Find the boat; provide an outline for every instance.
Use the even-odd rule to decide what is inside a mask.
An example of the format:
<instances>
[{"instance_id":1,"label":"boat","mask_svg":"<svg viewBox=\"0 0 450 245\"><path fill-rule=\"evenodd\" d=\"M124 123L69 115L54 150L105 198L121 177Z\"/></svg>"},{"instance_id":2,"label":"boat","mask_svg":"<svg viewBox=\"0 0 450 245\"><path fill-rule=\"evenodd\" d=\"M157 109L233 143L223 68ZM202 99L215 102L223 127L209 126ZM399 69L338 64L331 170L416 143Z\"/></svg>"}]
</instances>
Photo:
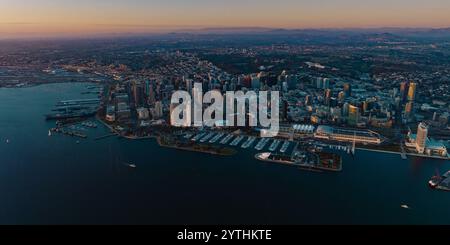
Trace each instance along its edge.
<instances>
[{"instance_id":1,"label":"boat","mask_svg":"<svg viewBox=\"0 0 450 245\"><path fill-rule=\"evenodd\" d=\"M50 131L49 129L48 134L49 137L52 136L51 129Z\"/></svg>"},{"instance_id":2,"label":"boat","mask_svg":"<svg viewBox=\"0 0 450 245\"><path fill-rule=\"evenodd\" d=\"M138 167L134 164L128 164L128 167L133 168L133 169Z\"/></svg>"},{"instance_id":3,"label":"boat","mask_svg":"<svg viewBox=\"0 0 450 245\"><path fill-rule=\"evenodd\" d=\"M436 175L431 178L428 182L428 184L431 188L436 189L448 191L450 191L450 171L448 171L443 175L441 176L438 171L436 174Z\"/></svg>"},{"instance_id":4,"label":"boat","mask_svg":"<svg viewBox=\"0 0 450 245\"><path fill-rule=\"evenodd\" d=\"M400 207L404 209L411 209L408 205L404 204L403 203Z\"/></svg>"},{"instance_id":5,"label":"boat","mask_svg":"<svg viewBox=\"0 0 450 245\"><path fill-rule=\"evenodd\" d=\"M436 188L438 186L442 179L440 176L433 176L428 182L429 186L432 188Z\"/></svg>"},{"instance_id":6,"label":"boat","mask_svg":"<svg viewBox=\"0 0 450 245\"><path fill-rule=\"evenodd\" d=\"M9 142L9 139L6 139L6 143L9 144L10 140Z\"/></svg>"},{"instance_id":7,"label":"boat","mask_svg":"<svg viewBox=\"0 0 450 245\"><path fill-rule=\"evenodd\" d=\"M80 144L80 141L76 141L76 144Z\"/></svg>"}]
</instances>

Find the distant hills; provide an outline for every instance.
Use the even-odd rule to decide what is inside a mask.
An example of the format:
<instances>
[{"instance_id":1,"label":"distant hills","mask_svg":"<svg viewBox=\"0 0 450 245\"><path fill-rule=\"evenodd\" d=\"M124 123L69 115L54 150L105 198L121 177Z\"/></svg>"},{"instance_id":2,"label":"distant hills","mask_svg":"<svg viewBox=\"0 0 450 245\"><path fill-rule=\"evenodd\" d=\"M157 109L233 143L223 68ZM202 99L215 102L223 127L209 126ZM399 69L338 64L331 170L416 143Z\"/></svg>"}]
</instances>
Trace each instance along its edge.
<instances>
[{"instance_id":1,"label":"distant hills","mask_svg":"<svg viewBox=\"0 0 450 245\"><path fill-rule=\"evenodd\" d=\"M336 28L320 29L292 29L276 28L254 27L222 27L218 28L207 28L175 31L170 34L195 34L199 35L203 34L218 35L245 35L280 36L315 37L326 37L340 39L356 38L372 40L378 40L387 39L395 41L400 41L410 39L420 39L424 38L439 39L450 39L450 28L395 28L391 27L377 28L344 28L340 29Z\"/></svg>"}]
</instances>

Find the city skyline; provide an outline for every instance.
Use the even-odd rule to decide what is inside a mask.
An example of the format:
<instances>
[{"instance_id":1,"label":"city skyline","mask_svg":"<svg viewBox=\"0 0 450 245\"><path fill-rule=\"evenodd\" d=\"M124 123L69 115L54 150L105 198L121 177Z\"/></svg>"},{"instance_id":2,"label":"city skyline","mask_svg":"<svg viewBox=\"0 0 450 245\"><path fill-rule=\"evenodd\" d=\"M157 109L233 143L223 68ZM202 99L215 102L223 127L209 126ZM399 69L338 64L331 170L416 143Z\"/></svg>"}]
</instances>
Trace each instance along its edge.
<instances>
[{"instance_id":1,"label":"city skyline","mask_svg":"<svg viewBox=\"0 0 450 245\"><path fill-rule=\"evenodd\" d=\"M367 1L345 0L329 0L319 3L307 0L295 1L288 0L276 1L259 1L251 0L237 1L233 0L226 3L215 1L194 0L189 2L178 0L163 1L159 0L153 1L132 0L125 3L120 1L98 1L92 2L81 0L74 3L67 1L39 0L30 7L28 2L21 1L1 0L3 6L0 12L0 35L4 37L57 36L70 36L135 33L149 33L198 29L212 27L260 27L293 29L316 28L369 28L386 27L437 28L450 27L450 19L447 14L450 10L450 3L440 0L432 0L427 2L398 0L391 1L383 0L376 3Z\"/></svg>"}]
</instances>

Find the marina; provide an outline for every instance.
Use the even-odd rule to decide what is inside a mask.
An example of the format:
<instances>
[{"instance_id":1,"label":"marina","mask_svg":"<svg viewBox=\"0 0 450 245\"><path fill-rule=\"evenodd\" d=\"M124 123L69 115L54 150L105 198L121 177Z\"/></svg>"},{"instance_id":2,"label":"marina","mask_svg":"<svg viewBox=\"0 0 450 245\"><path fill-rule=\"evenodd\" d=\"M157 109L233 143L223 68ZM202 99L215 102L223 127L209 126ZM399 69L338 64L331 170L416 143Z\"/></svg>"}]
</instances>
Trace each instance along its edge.
<instances>
[{"instance_id":1,"label":"marina","mask_svg":"<svg viewBox=\"0 0 450 245\"><path fill-rule=\"evenodd\" d=\"M224 133L220 133L218 134L212 138L212 139L208 142L213 144L215 143L226 134Z\"/></svg>"},{"instance_id":2,"label":"marina","mask_svg":"<svg viewBox=\"0 0 450 245\"><path fill-rule=\"evenodd\" d=\"M74 137L84 138L83 139L87 138L87 135L80 132L76 131L67 130L62 128L52 128L51 131L52 132L60 133L66 135Z\"/></svg>"},{"instance_id":3,"label":"marina","mask_svg":"<svg viewBox=\"0 0 450 245\"><path fill-rule=\"evenodd\" d=\"M199 140L207 134L206 132L201 132L203 133L200 133L195 136L190 140L195 142Z\"/></svg>"},{"instance_id":4,"label":"marina","mask_svg":"<svg viewBox=\"0 0 450 245\"><path fill-rule=\"evenodd\" d=\"M269 146L269 150L273 152L274 150L275 152L278 147L281 141L279 140L274 140L270 147Z\"/></svg>"},{"instance_id":5,"label":"marina","mask_svg":"<svg viewBox=\"0 0 450 245\"><path fill-rule=\"evenodd\" d=\"M290 146L290 142L289 141L285 141L282 146L280 150L281 153L285 153L289 147Z\"/></svg>"},{"instance_id":6,"label":"marina","mask_svg":"<svg viewBox=\"0 0 450 245\"><path fill-rule=\"evenodd\" d=\"M209 133L205 136L202 138L201 138L200 142L203 143L207 142L208 140L212 138L215 134L216 133L213 132Z\"/></svg>"},{"instance_id":7,"label":"marina","mask_svg":"<svg viewBox=\"0 0 450 245\"><path fill-rule=\"evenodd\" d=\"M232 146L236 146L246 137L244 136L239 136L229 144Z\"/></svg>"},{"instance_id":8,"label":"marina","mask_svg":"<svg viewBox=\"0 0 450 245\"><path fill-rule=\"evenodd\" d=\"M220 144L228 144L228 143L234 136L232 134L228 134L227 136L223 138L220 142Z\"/></svg>"},{"instance_id":9,"label":"marina","mask_svg":"<svg viewBox=\"0 0 450 245\"><path fill-rule=\"evenodd\" d=\"M255 147L256 150L260 150L259 151L263 149L270 140L270 138L261 138L261 140L259 141Z\"/></svg>"}]
</instances>

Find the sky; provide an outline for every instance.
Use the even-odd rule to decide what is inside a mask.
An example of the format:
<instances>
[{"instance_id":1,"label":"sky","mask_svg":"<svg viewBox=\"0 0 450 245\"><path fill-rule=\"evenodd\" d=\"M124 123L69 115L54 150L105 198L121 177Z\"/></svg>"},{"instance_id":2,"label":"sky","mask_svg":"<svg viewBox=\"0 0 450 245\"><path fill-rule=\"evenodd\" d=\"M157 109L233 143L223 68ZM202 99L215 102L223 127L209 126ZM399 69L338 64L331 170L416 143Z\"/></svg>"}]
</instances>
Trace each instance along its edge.
<instances>
[{"instance_id":1,"label":"sky","mask_svg":"<svg viewBox=\"0 0 450 245\"><path fill-rule=\"evenodd\" d=\"M193 29L209 27L265 27L288 28L362 28L385 27L450 27L450 0L316 0L137 0L0 0L0 37L62 35L89 35L107 33L125 33L162 32L185 29Z\"/></svg>"}]
</instances>

